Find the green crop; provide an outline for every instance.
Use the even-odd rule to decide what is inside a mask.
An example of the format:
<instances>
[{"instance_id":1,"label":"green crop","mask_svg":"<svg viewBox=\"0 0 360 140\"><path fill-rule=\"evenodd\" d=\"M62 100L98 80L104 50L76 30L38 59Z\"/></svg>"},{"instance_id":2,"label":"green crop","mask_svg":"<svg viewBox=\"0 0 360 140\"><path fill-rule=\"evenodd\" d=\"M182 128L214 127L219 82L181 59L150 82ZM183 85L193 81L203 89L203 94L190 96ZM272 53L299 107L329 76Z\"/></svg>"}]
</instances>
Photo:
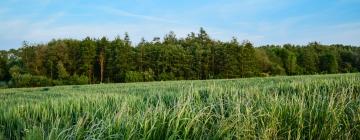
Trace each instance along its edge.
<instances>
[{"instance_id":1,"label":"green crop","mask_svg":"<svg viewBox=\"0 0 360 140\"><path fill-rule=\"evenodd\" d=\"M149 83L107 84L76 86L65 86L38 88L0 89L0 139L134 139L281 139L360 139L360 74L338 74L336 75L326 75L283 77L236 79L232 80L184 81L153 82Z\"/></svg>"}]
</instances>

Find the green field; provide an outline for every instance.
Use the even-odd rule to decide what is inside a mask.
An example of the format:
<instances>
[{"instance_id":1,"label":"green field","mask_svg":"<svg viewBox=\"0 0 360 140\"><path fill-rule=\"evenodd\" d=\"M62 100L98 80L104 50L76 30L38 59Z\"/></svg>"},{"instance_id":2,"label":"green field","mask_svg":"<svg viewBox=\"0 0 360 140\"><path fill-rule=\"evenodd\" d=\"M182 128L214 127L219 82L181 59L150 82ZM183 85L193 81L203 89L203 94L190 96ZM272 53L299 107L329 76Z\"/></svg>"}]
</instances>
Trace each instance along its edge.
<instances>
[{"instance_id":1,"label":"green field","mask_svg":"<svg viewBox=\"0 0 360 140\"><path fill-rule=\"evenodd\" d=\"M148 139L289 139L360 139L360 74L338 74L340 75L306 76L257 78L226 80L155 82L147 83L108 84L77 86L66 86L35 88L9 89L0 89L0 139Z\"/></svg>"}]
</instances>

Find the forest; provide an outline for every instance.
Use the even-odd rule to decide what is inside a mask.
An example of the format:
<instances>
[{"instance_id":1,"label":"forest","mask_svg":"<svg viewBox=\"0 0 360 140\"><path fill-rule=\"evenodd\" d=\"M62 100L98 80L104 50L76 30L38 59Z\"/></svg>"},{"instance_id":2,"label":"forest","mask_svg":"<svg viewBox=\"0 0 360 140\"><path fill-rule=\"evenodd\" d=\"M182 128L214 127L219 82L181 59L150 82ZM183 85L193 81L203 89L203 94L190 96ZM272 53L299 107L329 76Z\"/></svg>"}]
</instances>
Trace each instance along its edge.
<instances>
[{"instance_id":1,"label":"forest","mask_svg":"<svg viewBox=\"0 0 360 140\"><path fill-rule=\"evenodd\" d=\"M356 72L360 71L360 47L337 44L331 45L323 45L318 42L311 42L306 45L294 45L290 44L280 45L269 45L256 47L249 41L245 41L239 42L235 37L230 41L221 41L211 38L202 27L198 33L190 33L186 38L177 38L174 32L170 32L162 38L156 37L151 41L146 41L143 39L135 45L133 45L127 32L122 39L119 35L113 41L105 37L99 38L93 38L87 37L83 40L71 39L54 39L48 43L36 44L30 44L25 41L20 49L0 50L0 87L4 88L9 87L33 87L63 85L109 83L137 82L179 80L225 79L251 77L262 77L282 75L299 75L322 74L345 73Z\"/></svg>"}]
</instances>

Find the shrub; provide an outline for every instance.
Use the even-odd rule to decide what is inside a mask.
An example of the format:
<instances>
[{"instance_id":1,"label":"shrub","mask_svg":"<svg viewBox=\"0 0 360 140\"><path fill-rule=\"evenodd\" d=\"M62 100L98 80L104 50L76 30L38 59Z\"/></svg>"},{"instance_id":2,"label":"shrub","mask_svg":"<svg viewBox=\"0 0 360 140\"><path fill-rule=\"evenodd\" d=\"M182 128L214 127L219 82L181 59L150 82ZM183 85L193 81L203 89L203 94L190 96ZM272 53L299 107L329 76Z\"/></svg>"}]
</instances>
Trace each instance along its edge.
<instances>
[{"instance_id":1,"label":"shrub","mask_svg":"<svg viewBox=\"0 0 360 140\"><path fill-rule=\"evenodd\" d=\"M125 78L125 82L142 82L144 81L143 74L139 72L133 71L129 71L127 72L126 73Z\"/></svg>"},{"instance_id":2,"label":"shrub","mask_svg":"<svg viewBox=\"0 0 360 140\"><path fill-rule=\"evenodd\" d=\"M8 86L6 82L4 81L0 81L0 88L7 88Z\"/></svg>"},{"instance_id":3,"label":"shrub","mask_svg":"<svg viewBox=\"0 0 360 140\"><path fill-rule=\"evenodd\" d=\"M170 80L175 80L176 79L173 73L171 72L169 73L161 73L159 76L159 80L165 81Z\"/></svg>"},{"instance_id":4,"label":"shrub","mask_svg":"<svg viewBox=\"0 0 360 140\"><path fill-rule=\"evenodd\" d=\"M152 69L150 69L148 70L144 72L143 71L144 81L154 81L154 71L153 73Z\"/></svg>"},{"instance_id":5,"label":"shrub","mask_svg":"<svg viewBox=\"0 0 360 140\"><path fill-rule=\"evenodd\" d=\"M10 83L11 83L11 87L34 87L47 86L51 86L53 85L52 80L47 78L48 77L42 76L34 76L30 74L21 74L19 75L14 75Z\"/></svg>"},{"instance_id":6,"label":"shrub","mask_svg":"<svg viewBox=\"0 0 360 140\"><path fill-rule=\"evenodd\" d=\"M30 83L32 87L48 86L52 86L53 84L52 80L44 76L31 76L31 80Z\"/></svg>"},{"instance_id":7,"label":"shrub","mask_svg":"<svg viewBox=\"0 0 360 140\"><path fill-rule=\"evenodd\" d=\"M70 77L68 84L75 85L81 85L88 84L89 80L87 76L83 75L79 76L76 74L74 74L74 75Z\"/></svg>"},{"instance_id":8,"label":"shrub","mask_svg":"<svg viewBox=\"0 0 360 140\"><path fill-rule=\"evenodd\" d=\"M15 87L28 87L30 86L31 76L30 74L22 74L24 75L17 74L13 74L12 77L12 85L10 86Z\"/></svg>"}]
</instances>

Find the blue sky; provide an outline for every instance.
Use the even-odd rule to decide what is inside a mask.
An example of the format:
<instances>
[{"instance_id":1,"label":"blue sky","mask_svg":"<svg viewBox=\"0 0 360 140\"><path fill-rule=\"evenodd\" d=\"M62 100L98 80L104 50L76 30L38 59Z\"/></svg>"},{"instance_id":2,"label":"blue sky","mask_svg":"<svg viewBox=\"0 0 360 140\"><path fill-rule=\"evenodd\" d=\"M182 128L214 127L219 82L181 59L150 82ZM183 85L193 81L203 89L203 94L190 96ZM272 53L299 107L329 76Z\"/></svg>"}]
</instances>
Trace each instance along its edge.
<instances>
[{"instance_id":1,"label":"blue sky","mask_svg":"<svg viewBox=\"0 0 360 140\"><path fill-rule=\"evenodd\" d=\"M153 37L162 37L170 31L174 31L178 37L184 37L191 32L196 32L203 26L212 38L227 41L234 36L240 40L249 40L257 46L267 44L306 44L312 41L318 41L324 44L330 44L339 43L360 46L360 0L180 0L174 1L166 0L0 0L0 50L21 47L22 41L27 41L31 43L45 43L54 38L72 38L81 39L87 36L98 38L104 35L111 39L118 35L123 36L124 32L128 32L133 42L139 42L142 36L147 40L152 40Z\"/></svg>"}]
</instances>

